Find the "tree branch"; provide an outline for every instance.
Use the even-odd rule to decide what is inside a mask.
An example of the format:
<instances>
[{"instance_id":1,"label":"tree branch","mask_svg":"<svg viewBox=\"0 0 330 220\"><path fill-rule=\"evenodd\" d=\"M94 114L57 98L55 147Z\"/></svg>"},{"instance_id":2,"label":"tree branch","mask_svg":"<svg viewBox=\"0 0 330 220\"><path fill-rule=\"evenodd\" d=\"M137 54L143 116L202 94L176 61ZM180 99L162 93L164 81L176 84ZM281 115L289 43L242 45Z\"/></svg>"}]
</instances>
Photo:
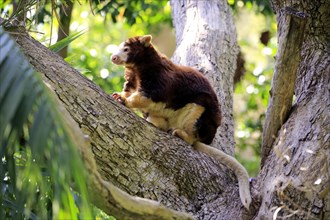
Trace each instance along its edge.
<instances>
[{"instance_id":1,"label":"tree branch","mask_svg":"<svg viewBox=\"0 0 330 220\"><path fill-rule=\"evenodd\" d=\"M41 73L45 82L52 89L83 132L90 137L92 151L96 161L98 171L104 180L110 182L133 195L158 201L167 207L177 210L192 213L198 216L227 216L233 219L241 218L244 209L240 201L235 176L223 165L217 163L207 156L194 150L183 141L157 129L144 120L138 117L128 109L114 101L110 96L106 94L97 86L71 67L60 57L46 48L26 34L19 33L13 35L23 52L35 69ZM93 193L102 197L100 204L106 213L116 210L116 203L111 203L109 190L104 193ZM113 209L108 209L101 204L113 204ZM132 215L128 212L121 211L121 216ZM99 182L96 186L102 189L104 185ZM231 213L226 212L231 209Z\"/></svg>"},{"instance_id":2,"label":"tree branch","mask_svg":"<svg viewBox=\"0 0 330 220\"><path fill-rule=\"evenodd\" d=\"M66 119L64 121L69 129L69 134L81 153L86 170L86 174L88 178L88 186L93 203L104 211L109 215L113 215L120 219L144 219L149 220L156 219L154 220L163 219L174 219L191 220L195 218L187 213L177 211L167 208L158 202L150 200L132 196L116 187L112 183L103 180L100 174L97 170L97 166L93 157L93 154L89 148L90 143L85 139L83 134L59 100L55 98L58 102L58 105L62 115ZM54 93L54 91L50 90Z\"/></svg>"},{"instance_id":3,"label":"tree branch","mask_svg":"<svg viewBox=\"0 0 330 220\"><path fill-rule=\"evenodd\" d=\"M292 8L286 7L279 11L277 15L278 25L278 48L274 72L270 94L270 98L268 106L263 130L262 145L262 155L261 166L263 166L272 148L274 140L276 139L278 131L287 119L290 112L293 100L294 91L297 71L300 61L301 51L301 47L304 37L306 19L306 15Z\"/></svg>"}]
</instances>

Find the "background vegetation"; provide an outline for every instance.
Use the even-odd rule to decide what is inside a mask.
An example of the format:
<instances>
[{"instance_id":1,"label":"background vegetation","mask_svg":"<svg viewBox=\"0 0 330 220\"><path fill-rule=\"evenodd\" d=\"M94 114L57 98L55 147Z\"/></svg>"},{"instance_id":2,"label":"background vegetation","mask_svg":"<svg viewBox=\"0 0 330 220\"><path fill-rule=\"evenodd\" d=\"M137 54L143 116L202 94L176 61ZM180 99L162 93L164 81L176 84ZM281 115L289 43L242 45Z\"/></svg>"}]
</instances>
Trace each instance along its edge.
<instances>
[{"instance_id":1,"label":"background vegetation","mask_svg":"<svg viewBox=\"0 0 330 220\"><path fill-rule=\"evenodd\" d=\"M66 116L59 112L54 101L39 76L32 68L15 43L5 31L0 26L0 45L1 49L0 60L0 122L0 156L1 160L0 179L1 194L0 199L0 219L22 219L27 217L31 219L75 219L79 218L88 219L93 218L88 198L85 169L81 169L83 164L76 148L79 144L69 131L68 125L64 122Z\"/></svg>"},{"instance_id":2,"label":"background vegetation","mask_svg":"<svg viewBox=\"0 0 330 220\"><path fill-rule=\"evenodd\" d=\"M92 80L108 93L121 90L123 82L123 68L112 64L110 60L111 53L116 49L116 45L129 37L151 33L154 37L154 44L170 58L175 48L175 36L171 21L170 5L168 1L136 0L127 1L123 0L91 0L89 1L74 1L69 29L71 34L85 32L78 39L73 41L69 46L66 60L88 78ZM252 177L258 173L260 161L260 154L262 127L269 97L270 84L273 68L276 49L276 24L268 1L252 0L227 0L232 7L235 17L239 43L243 56L245 73L240 77L240 81L235 84L234 104L235 130L235 137L237 145L237 157L248 170ZM28 0L31 7L26 13L27 20L24 20L32 36L47 46L54 45L58 39L58 30L62 28L63 24L59 24L60 9L68 5L69 1L44 1L44 5L38 1ZM7 19L21 9L19 1L2 1L0 5L1 19Z\"/></svg>"}]
</instances>

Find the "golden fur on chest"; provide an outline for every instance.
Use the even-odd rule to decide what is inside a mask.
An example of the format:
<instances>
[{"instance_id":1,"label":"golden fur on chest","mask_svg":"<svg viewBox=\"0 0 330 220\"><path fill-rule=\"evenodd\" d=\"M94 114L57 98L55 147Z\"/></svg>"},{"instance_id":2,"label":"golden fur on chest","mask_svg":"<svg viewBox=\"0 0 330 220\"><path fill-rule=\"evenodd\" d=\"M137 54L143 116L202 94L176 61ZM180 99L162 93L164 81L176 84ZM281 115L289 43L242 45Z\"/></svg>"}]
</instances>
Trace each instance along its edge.
<instances>
[{"instance_id":1,"label":"golden fur on chest","mask_svg":"<svg viewBox=\"0 0 330 220\"><path fill-rule=\"evenodd\" d=\"M198 134L195 125L197 121L205 110L204 107L194 103L190 103L186 105L182 108L176 110L166 107L166 103L160 102L154 102L150 99L142 96L140 92L136 91L133 93L129 93L124 91L120 93L122 101L127 107L141 111L147 115L147 121L151 123L157 127L165 131L172 130L174 134L179 136L187 142L191 144L198 140Z\"/></svg>"}]
</instances>

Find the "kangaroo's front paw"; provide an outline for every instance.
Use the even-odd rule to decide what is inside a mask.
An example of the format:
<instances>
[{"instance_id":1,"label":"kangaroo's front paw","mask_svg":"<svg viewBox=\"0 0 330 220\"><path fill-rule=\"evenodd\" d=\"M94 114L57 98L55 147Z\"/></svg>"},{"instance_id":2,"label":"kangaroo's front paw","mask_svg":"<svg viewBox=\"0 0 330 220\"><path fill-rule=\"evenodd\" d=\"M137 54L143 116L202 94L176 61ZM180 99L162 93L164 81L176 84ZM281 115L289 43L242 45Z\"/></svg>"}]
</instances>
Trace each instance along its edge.
<instances>
[{"instance_id":1,"label":"kangaroo's front paw","mask_svg":"<svg viewBox=\"0 0 330 220\"><path fill-rule=\"evenodd\" d=\"M114 99L124 105L125 105L125 100L121 97L120 93L113 93L112 96Z\"/></svg>"}]
</instances>

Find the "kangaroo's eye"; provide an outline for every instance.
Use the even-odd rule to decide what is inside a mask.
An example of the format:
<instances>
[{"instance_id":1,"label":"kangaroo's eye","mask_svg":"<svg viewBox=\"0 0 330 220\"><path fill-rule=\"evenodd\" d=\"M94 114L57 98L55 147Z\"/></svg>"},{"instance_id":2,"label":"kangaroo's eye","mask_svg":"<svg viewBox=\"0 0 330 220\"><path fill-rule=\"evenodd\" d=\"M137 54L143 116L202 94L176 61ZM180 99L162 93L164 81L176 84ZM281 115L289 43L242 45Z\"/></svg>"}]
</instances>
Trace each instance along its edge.
<instances>
[{"instance_id":1,"label":"kangaroo's eye","mask_svg":"<svg viewBox=\"0 0 330 220\"><path fill-rule=\"evenodd\" d=\"M124 52L128 52L130 50L128 48L124 48Z\"/></svg>"}]
</instances>

